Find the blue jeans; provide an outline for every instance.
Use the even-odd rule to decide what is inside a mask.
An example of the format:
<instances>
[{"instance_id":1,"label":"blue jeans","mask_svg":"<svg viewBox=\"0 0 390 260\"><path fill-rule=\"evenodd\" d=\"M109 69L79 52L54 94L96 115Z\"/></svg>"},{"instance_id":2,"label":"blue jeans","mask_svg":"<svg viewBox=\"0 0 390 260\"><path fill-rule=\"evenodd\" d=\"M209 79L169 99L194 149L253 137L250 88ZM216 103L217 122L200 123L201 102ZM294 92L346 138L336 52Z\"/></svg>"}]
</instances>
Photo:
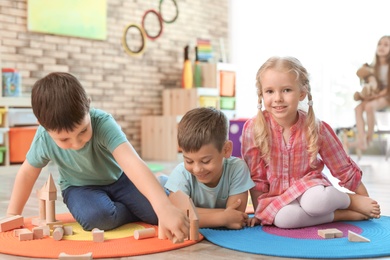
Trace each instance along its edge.
<instances>
[{"instance_id":1,"label":"blue jeans","mask_svg":"<svg viewBox=\"0 0 390 260\"><path fill-rule=\"evenodd\" d=\"M149 201L140 192L124 173L116 182L109 185L71 186L62 191L63 200L73 216L83 229L89 231L95 228L102 230L110 230L131 222L142 221L150 224L157 225L158 221L157 217Z\"/></svg>"}]
</instances>

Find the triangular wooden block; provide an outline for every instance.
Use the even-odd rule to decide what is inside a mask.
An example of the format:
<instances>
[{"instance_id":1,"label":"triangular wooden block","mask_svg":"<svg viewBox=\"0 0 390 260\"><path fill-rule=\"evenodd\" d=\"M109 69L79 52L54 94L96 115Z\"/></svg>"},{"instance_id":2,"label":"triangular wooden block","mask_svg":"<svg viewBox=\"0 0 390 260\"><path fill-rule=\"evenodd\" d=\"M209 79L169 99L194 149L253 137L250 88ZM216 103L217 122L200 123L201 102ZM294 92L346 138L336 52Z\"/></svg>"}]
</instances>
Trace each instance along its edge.
<instances>
[{"instance_id":1,"label":"triangular wooden block","mask_svg":"<svg viewBox=\"0 0 390 260\"><path fill-rule=\"evenodd\" d=\"M349 230L348 233L348 240L352 242L370 242L370 240L356 233Z\"/></svg>"}]
</instances>

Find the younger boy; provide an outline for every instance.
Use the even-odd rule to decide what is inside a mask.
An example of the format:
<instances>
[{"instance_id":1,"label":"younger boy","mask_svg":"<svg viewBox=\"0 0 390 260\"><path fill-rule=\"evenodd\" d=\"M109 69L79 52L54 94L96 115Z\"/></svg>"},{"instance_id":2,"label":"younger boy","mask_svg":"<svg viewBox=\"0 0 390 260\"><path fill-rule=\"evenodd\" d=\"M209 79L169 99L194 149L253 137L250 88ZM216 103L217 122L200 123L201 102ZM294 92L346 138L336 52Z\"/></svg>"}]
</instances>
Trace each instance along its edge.
<instances>
[{"instance_id":1,"label":"younger boy","mask_svg":"<svg viewBox=\"0 0 390 260\"><path fill-rule=\"evenodd\" d=\"M178 130L178 143L183 152L184 162L178 165L170 175L165 186L169 190L173 192L181 190L191 197L198 211L200 227L226 227L232 229L240 229L246 225L248 217L245 211L247 206L248 194L248 190L254 186L250 176L249 169L243 160L231 156L232 152L232 142L227 139L228 133L228 121L225 115L220 111L213 108L196 108L187 112L179 123Z\"/></svg>"},{"instance_id":2,"label":"younger boy","mask_svg":"<svg viewBox=\"0 0 390 260\"><path fill-rule=\"evenodd\" d=\"M156 225L159 219L166 236L171 239L173 235L180 241L188 234L189 219L178 209L171 204L163 189L145 163L141 160L112 116L101 110L90 108L90 101L84 89L78 80L72 74L56 72L52 73L37 81L32 88L32 105L33 111L40 124L29 151L17 174L7 213L8 216L15 215L21 215L26 202L40 173L42 168L52 161L57 165L60 176L60 185L64 201L73 216L86 231L95 228L103 230L110 230L130 222L141 221Z\"/></svg>"}]
</instances>

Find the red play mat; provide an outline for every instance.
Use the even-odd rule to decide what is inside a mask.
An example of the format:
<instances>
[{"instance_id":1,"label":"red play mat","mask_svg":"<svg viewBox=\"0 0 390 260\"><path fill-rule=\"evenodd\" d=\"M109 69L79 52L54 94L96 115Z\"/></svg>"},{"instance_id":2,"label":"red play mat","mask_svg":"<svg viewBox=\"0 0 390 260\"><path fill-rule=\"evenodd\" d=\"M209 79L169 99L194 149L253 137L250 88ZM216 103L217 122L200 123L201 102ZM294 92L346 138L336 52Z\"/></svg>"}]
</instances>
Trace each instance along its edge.
<instances>
[{"instance_id":1,"label":"red play mat","mask_svg":"<svg viewBox=\"0 0 390 260\"><path fill-rule=\"evenodd\" d=\"M65 237L63 240L57 241L50 237L45 237L42 239L26 241L19 241L18 238L13 236L13 231L0 232L0 253L20 256L40 258L58 258L59 254L63 252L71 255L84 254L89 252L93 252L93 258L109 258L131 256L157 253L172 250L192 245L203 239L202 234L199 241L185 241L184 243L174 244L168 240L161 240L156 237L140 240L134 239L133 232L138 229L154 227L151 225L139 222L125 225L117 229L105 232L105 240L103 243L93 242L91 232L84 232L81 228L75 221L70 213L56 215L56 218L66 224L72 223L74 235ZM32 229L31 218L24 220L25 224L25 228ZM153 226L155 227L157 232L157 226Z\"/></svg>"}]
</instances>

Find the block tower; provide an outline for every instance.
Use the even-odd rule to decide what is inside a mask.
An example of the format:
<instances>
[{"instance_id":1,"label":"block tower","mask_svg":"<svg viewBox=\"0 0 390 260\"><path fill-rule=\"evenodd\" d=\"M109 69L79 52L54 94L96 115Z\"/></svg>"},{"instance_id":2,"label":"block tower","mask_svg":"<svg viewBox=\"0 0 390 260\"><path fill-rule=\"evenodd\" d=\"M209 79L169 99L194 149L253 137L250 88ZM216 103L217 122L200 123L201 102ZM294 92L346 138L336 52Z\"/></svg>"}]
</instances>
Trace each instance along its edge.
<instances>
[{"instance_id":1,"label":"block tower","mask_svg":"<svg viewBox=\"0 0 390 260\"><path fill-rule=\"evenodd\" d=\"M56 221L55 216L55 202L57 198L57 189L51 174L50 173L48 179L44 185L41 189L37 191L37 196L39 200L39 219L33 219L33 224L37 226L57 224L60 221Z\"/></svg>"}]
</instances>

